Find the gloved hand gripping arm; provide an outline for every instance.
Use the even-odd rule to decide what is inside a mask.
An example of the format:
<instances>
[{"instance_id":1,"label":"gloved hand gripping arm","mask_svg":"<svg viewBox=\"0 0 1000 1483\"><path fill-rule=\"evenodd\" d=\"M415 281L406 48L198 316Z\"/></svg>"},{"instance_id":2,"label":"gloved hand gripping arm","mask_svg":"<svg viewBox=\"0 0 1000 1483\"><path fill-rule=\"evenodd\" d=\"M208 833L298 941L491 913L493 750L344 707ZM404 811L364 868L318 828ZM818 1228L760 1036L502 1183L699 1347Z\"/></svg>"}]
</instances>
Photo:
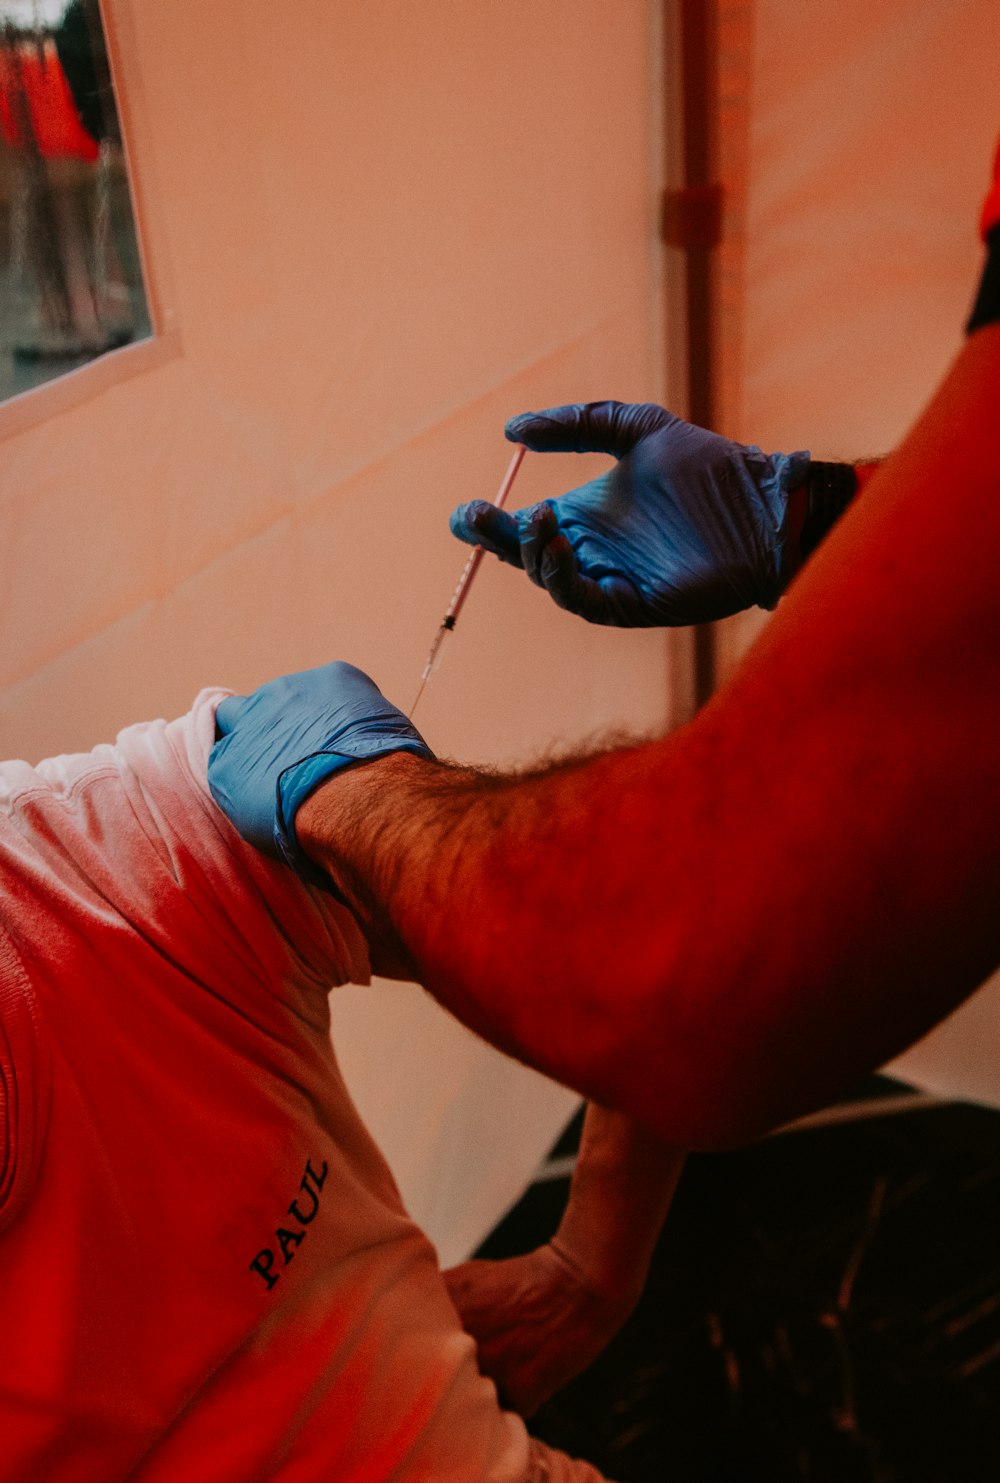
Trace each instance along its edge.
<instances>
[{"instance_id":1,"label":"gloved hand gripping arm","mask_svg":"<svg viewBox=\"0 0 1000 1483\"><path fill-rule=\"evenodd\" d=\"M335 663L275 679L248 696L231 696L220 704L216 716L218 738L210 758L209 785L214 799L246 840L264 853L281 858L304 880L345 900L327 873L318 868L299 847L295 831L295 814L310 794L335 773L402 750L430 760L434 756L418 732L364 673L348 663Z\"/></svg>"}]
</instances>

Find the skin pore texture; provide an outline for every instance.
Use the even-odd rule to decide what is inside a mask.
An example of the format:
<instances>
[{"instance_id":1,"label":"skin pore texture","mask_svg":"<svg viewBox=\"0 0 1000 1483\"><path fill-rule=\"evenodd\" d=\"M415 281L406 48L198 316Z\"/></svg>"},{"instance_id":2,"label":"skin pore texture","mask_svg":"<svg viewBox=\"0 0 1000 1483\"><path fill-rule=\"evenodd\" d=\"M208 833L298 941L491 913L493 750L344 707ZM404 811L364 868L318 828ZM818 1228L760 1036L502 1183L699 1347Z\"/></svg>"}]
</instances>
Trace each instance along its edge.
<instances>
[{"instance_id":1,"label":"skin pore texture","mask_svg":"<svg viewBox=\"0 0 1000 1483\"><path fill-rule=\"evenodd\" d=\"M519 777L502 778L398 754L338 774L307 800L295 820L300 844L338 882L371 938L385 941L395 973L415 979L483 1037L682 1147L719 1147L737 1143L811 1109L918 1038L972 992L1000 961L1000 778L995 757L1000 685L1000 325L971 335L921 420L799 575L740 670L687 727L665 738Z\"/></svg>"}]
</instances>

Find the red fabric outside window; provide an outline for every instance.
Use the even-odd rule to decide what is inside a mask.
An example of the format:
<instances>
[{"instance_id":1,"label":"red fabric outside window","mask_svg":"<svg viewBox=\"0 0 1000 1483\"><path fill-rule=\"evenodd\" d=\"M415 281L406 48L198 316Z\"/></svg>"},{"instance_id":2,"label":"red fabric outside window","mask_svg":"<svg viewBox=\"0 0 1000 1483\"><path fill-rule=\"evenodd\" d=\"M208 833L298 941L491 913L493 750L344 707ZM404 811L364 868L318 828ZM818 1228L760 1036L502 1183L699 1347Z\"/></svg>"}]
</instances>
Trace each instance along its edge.
<instances>
[{"instance_id":1,"label":"red fabric outside window","mask_svg":"<svg viewBox=\"0 0 1000 1483\"><path fill-rule=\"evenodd\" d=\"M63 70L53 45L48 41L40 55L36 48L21 47L13 54L7 50L0 52L0 130L6 143L18 149L25 145L23 108L26 103L32 133L44 158L75 157L88 161L96 160L99 152L98 144L82 126Z\"/></svg>"}]
</instances>

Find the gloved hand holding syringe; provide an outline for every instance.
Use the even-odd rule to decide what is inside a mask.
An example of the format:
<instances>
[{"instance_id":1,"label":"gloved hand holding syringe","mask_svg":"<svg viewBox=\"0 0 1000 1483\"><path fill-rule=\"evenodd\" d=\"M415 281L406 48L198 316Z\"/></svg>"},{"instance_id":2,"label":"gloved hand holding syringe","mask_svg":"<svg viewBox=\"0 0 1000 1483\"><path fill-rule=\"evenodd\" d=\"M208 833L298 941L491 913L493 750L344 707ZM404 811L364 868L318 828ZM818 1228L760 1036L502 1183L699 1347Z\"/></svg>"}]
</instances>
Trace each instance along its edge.
<instances>
[{"instance_id":1,"label":"gloved hand holding syringe","mask_svg":"<svg viewBox=\"0 0 1000 1483\"><path fill-rule=\"evenodd\" d=\"M454 630L460 612L484 554L482 546L476 546L470 555L457 584L445 614L434 638L423 670L419 688L408 716L412 718L427 683L439 662L442 646L448 634ZM493 505L498 509L504 506L526 451L525 445L518 445L502 481Z\"/></svg>"}]
</instances>

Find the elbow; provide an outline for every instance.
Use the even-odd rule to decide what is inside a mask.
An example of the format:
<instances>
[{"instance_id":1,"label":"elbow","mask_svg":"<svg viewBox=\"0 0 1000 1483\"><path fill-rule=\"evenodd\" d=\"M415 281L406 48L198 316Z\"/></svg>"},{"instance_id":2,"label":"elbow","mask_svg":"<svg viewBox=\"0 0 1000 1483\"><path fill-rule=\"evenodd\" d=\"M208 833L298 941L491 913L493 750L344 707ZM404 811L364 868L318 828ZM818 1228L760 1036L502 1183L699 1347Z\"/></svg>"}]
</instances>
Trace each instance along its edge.
<instances>
[{"instance_id":1,"label":"elbow","mask_svg":"<svg viewBox=\"0 0 1000 1483\"><path fill-rule=\"evenodd\" d=\"M747 1146L774 1129L778 1122L760 1104L759 1099L729 1082L714 1083L708 1080L697 1089L679 1095L676 1088L668 1094L656 1089L655 1085L644 1087L642 1093L628 1098L630 1105L620 1107L664 1142L695 1152L720 1152Z\"/></svg>"},{"instance_id":2,"label":"elbow","mask_svg":"<svg viewBox=\"0 0 1000 1483\"><path fill-rule=\"evenodd\" d=\"M777 1077L758 1071L759 1060L749 1047L726 1047L707 1033L694 1044L680 1044L677 1037L646 1036L596 1068L584 1093L606 1106L626 1114L664 1142L691 1151L718 1152L748 1145L803 1111Z\"/></svg>"}]
</instances>

